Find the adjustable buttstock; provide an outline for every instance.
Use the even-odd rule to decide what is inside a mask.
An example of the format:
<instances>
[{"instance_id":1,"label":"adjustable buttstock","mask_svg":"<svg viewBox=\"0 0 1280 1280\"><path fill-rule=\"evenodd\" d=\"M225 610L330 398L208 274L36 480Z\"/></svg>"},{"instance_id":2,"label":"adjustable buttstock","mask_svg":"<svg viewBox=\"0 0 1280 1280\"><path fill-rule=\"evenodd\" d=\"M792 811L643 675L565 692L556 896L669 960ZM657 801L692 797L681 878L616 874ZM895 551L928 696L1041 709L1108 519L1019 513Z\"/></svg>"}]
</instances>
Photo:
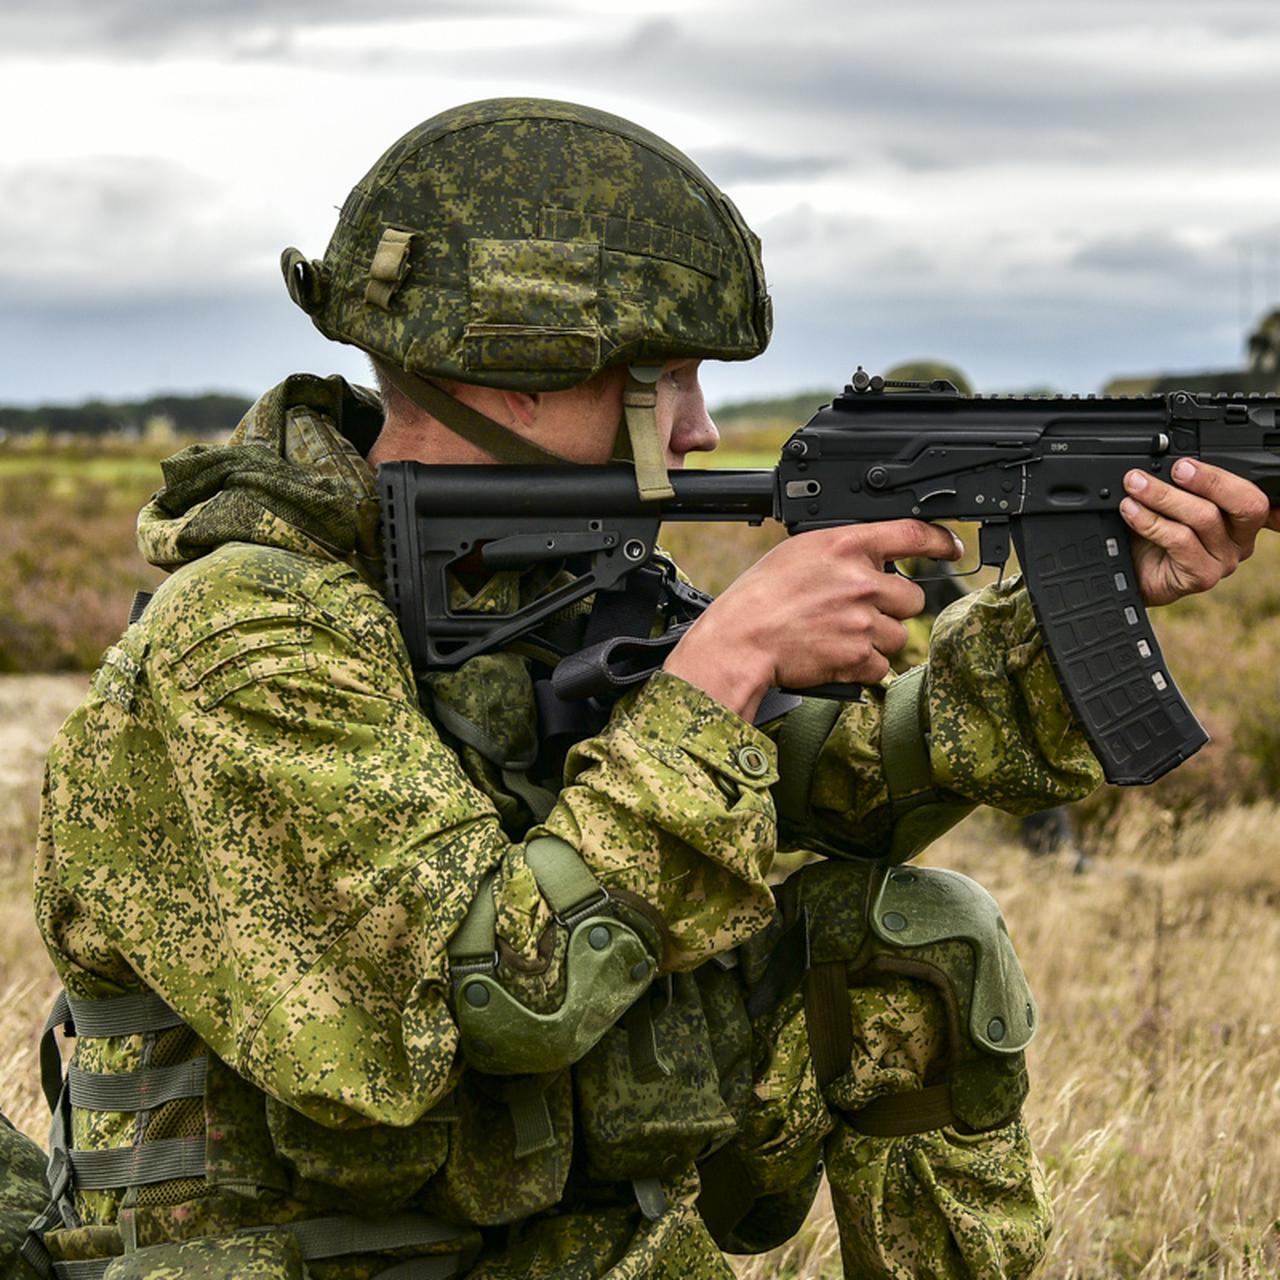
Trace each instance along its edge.
<instances>
[{"instance_id":1,"label":"adjustable buttstock","mask_svg":"<svg viewBox=\"0 0 1280 1280\"><path fill-rule=\"evenodd\" d=\"M1053 667L1109 782L1124 785L1146 784L1162 776L1203 746L1209 739L1173 682L1138 592L1127 527L1117 511L1025 516L1012 520L1015 544Z\"/></svg>"}]
</instances>

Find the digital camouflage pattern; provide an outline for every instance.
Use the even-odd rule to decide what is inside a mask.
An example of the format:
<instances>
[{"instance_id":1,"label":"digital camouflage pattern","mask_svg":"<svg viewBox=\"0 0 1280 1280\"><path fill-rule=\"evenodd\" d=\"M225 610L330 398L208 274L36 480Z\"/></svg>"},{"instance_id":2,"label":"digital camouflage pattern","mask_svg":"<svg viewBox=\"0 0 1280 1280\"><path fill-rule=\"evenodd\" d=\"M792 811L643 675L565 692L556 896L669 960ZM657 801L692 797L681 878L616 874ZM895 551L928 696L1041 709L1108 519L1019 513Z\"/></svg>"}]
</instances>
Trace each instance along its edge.
<instances>
[{"instance_id":1,"label":"digital camouflage pattern","mask_svg":"<svg viewBox=\"0 0 1280 1280\"><path fill-rule=\"evenodd\" d=\"M512 98L473 103L447 111L414 128L390 148L347 198L323 261L310 261L288 249L282 261L291 295L326 336L358 347L414 374L527 390L549 390L578 385L606 366L690 357L746 360L765 349L772 320L757 240L729 199L686 156L647 130L604 112L563 102Z\"/></svg>"},{"instance_id":2,"label":"digital camouflage pattern","mask_svg":"<svg viewBox=\"0 0 1280 1280\"><path fill-rule=\"evenodd\" d=\"M36 1273L18 1256L28 1226L44 1209L49 1193L45 1177L46 1157L39 1147L14 1127L4 1115L0 1114L0 1276L7 1280L32 1280Z\"/></svg>"},{"instance_id":3,"label":"digital camouflage pattern","mask_svg":"<svg viewBox=\"0 0 1280 1280\"><path fill-rule=\"evenodd\" d=\"M629 1138L621 1110L582 1102L583 1080L613 1049L607 1036L579 1070L525 1085L523 1103L552 1118L550 1143L517 1157L508 1084L461 1069L445 948L483 874L496 867L503 940L502 981L549 983L559 933L523 864L519 815L532 812L517 773L530 731L510 709L528 706L524 661L489 664L440 693L459 718L485 727L488 752L455 753L450 728L424 714L395 621L378 594L371 475L336 421L357 441L370 429L370 399L337 381L302 377L266 395L224 449L196 447L165 464L166 486L140 516L140 546L174 573L96 672L88 698L63 727L50 754L37 864L37 921L70 994L89 999L150 987L185 1019L168 1060L210 1051L210 1084L195 1113L159 1108L147 1123L206 1138L206 1177L142 1190L132 1211L140 1246L341 1211L388 1213L412 1207L478 1225L558 1210L515 1239L486 1237L475 1276L550 1275L589 1255L584 1274L714 1276L728 1274L691 1207L698 1183L689 1167L658 1169L672 1212L643 1223L625 1184L594 1184L573 1159L574 1126L588 1124L587 1150L604 1175L627 1171L653 1114L636 1094ZM573 749L553 807L527 834L554 833L577 847L598 879L652 922L664 969L679 976L760 933L775 914L766 878L777 847L771 739L682 681L660 673L618 707L603 732ZM999 1241L1014 1228L984 1199L999 1182L1027 1241L1046 1227L1026 1137L1018 1127L960 1140L941 1132L869 1146L841 1129L839 1080L826 1101L804 1084L807 1054L794 1002L763 1035L736 1025L722 986L680 987L688 1018L709 1020L702 1063L681 1064L681 1074L719 1084L721 1100L761 1152L798 1151L778 1181L811 1189L819 1155L853 1179L836 1197L842 1220L875 1242L883 1260L861 1274L1025 1274L1028 1251ZM1012 585L972 597L941 624L929 691L934 777L957 809L985 800L1026 808L1083 793L1098 773L1060 698L1022 592ZM822 753L814 783L815 835L850 854L882 856L895 825L879 757L880 697L847 707ZM929 991L912 984L854 992L859 1054L854 1075L913 1087L938 1038ZM118 1251L114 1201L78 1195L85 1226L49 1235L52 1248L70 1258ZM713 1090L667 1087L665 1122L727 1130ZM123 1145L134 1117L76 1115L78 1145ZM78 1042L76 1055L156 1055L156 1036ZM378 1266L370 1258L308 1264L314 1276L361 1280ZM530 584L501 574L485 591L495 603ZM749 1117L766 1102L790 1143ZM952 1252L939 1251L943 1221L958 1223ZM771 767L760 777L745 747L763 752Z\"/></svg>"}]
</instances>

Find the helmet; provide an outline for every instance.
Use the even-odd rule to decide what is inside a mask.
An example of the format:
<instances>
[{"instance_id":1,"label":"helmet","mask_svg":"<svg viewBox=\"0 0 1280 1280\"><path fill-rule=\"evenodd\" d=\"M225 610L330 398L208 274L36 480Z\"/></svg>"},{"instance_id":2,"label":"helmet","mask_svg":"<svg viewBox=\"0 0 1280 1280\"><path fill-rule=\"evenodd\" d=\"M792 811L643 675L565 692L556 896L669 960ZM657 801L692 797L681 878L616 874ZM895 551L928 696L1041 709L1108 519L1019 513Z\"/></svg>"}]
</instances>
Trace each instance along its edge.
<instances>
[{"instance_id":1,"label":"helmet","mask_svg":"<svg viewBox=\"0 0 1280 1280\"><path fill-rule=\"evenodd\" d=\"M920 359L900 363L892 368L883 375L886 383L897 382L918 382L925 383L941 379L951 382L962 395L969 396L973 394L971 385L965 376L956 366L931 359Z\"/></svg>"},{"instance_id":2,"label":"helmet","mask_svg":"<svg viewBox=\"0 0 1280 1280\"><path fill-rule=\"evenodd\" d=\"M623 119L582 106L539 99L495 99L447 110L413 129L389 149L348 197L323 260L309 260L296 249L285 249L281 263L290 295L326 336L366 350L396 387L447 426L504 462L561 460L455 399L427 379L434 377L528 392L568 389L613 364L631 367L624 403L639 491L649 499L671 495L654 415L656 372L670 358L748 359L762 352L771 334L771 312L757 240L732 203L687 157L653 134Z\"/></svg>"},{"instance_id":3,"label":"helmet","mask_svg":"<svg viewBox=\"0 0 1280 1280\"><path fill-rule=\"evenodd\" d=\"M281 257L290 294L327 337L357 346L384 363L419 375L525 391L556 390L579 384L610 364L659 364L673 358L747 359L762 351L770 338L771 314L757 240L729 199L685 156L654 134L605 112L562 102L532 99L496 99L451 109L412 129L388 150L348 197L323 260L309 261L292 248Z\"/></svg>"}]
</instances>

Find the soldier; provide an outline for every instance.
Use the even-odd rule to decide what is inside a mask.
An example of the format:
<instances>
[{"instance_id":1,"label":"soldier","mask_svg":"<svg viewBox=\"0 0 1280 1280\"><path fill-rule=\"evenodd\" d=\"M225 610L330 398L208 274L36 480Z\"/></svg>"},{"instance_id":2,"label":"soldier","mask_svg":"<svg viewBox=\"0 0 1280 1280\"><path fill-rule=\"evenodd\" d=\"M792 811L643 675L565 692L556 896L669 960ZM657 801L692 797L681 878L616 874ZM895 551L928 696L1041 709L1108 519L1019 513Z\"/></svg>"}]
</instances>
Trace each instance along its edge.
<instances>
[{"instance_id":1,"label":"soldier","mask_svg":"<svg viewBox=\"0 0 1280 1280\"><path fill-rule=\"evenodd\" d=\"M878 688L922 593L880 569L891 558L957 554L948 531L914 521L805 534L769 552L701 616L657 674L618 703L599 730L559 751L544 743L534 688L546 659L512 649L417 679L382 594L373 465L393 459L473 463L631 458L642 490L661 491L668 467L717 442L697 381L701 358L750 359L768 342L771 316L757 242L728 198L682 154L633 123L567 103L501 99L444 112L397 141L349 196L323 261L285 252L289 293L324 333L370 353L383 395L301 374L264 395L225 447L195 446L165 463L165 485L139 517L141 549L173 573L104 661L51 751L37 867L37 919L67 991L48 1024L76 1032L68 1081L47 1080L58 1113L41 1260L60 1276L444 1277L729 1277L722 1251L759 1251L785 1240L802 1222L826 1162L848 1275L1025 1276L1042 1254L1051 1214L1020 1115L1035 1010L992 899L964 877L899 866L980 801L1028 811L1093 788L1100 772L1065 707L1018 585L976 593L940 625L929 665ZM1179 487L1151 479L1130 522L1152 538L1142 581L1151 602L1210 585L1248 554L1268 509L1251 485L1203 467ZM546 571L457 574L455 607L504 611L554 582ZM767 687L838 680L873 685L865 705L814 700L764 729L752 723ZM779 848L826 854L771 894L765 878Z\"/></svg>"}]
</instances>

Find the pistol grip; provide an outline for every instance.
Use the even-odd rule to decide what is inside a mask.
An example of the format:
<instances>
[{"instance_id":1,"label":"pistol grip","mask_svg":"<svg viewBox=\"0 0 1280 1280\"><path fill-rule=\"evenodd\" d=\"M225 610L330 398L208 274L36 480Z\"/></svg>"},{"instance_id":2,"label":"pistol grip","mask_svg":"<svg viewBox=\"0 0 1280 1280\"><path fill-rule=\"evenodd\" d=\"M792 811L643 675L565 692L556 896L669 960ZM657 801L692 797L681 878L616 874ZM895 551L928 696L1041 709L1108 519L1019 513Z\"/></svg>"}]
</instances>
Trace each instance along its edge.
<instances>
[{"instance_id":1,"label":"pistol grip","mask_svg":"<svg viewBox=\"0 0 1280 1280\"><path fill-rule=\"evenodd\" d=\"M1122 785L1146 784L1162 776L1203 746L1209 739L1172 680L1138 592L1128 530L1118 511L1031 515L1012 520L1015 544L1047 650L1070 706L1080 721L1108 781Z\"/></svg>"}]
</instances>

